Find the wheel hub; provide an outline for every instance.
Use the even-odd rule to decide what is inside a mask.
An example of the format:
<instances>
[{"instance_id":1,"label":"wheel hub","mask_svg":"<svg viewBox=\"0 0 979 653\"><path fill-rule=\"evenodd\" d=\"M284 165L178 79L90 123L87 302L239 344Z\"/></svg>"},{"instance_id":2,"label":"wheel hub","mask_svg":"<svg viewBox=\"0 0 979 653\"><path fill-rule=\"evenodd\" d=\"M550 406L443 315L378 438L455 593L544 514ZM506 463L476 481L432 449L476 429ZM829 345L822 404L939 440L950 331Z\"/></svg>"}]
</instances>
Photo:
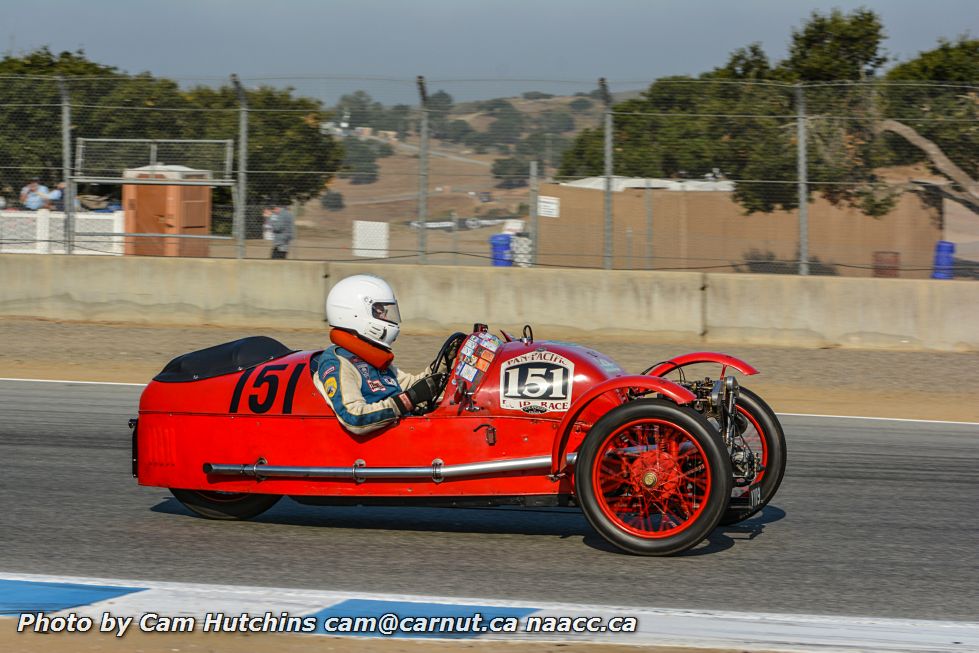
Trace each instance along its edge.
<instances>
[{"instance_id":1,"label":"wheel hub","mask_svg":"<svg viewBox=\"0 0 979 653\"><path fill-rule=\"evenodd\" d=\"M681 471L677 460L667 452L651 451L641 455L633 462L630 476L633 481L633 486L637 492L653 495L667 496L675 493L679 488L681 477Z\"/></svg>"}]
</instances>

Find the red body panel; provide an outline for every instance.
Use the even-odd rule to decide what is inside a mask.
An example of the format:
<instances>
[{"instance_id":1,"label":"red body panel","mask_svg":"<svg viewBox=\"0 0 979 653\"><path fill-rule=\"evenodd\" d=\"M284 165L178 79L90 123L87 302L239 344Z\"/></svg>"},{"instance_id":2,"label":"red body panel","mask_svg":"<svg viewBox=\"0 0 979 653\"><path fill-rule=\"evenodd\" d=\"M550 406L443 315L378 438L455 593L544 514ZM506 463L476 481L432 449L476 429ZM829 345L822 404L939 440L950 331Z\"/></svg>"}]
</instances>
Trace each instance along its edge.
<instances>
[{"instance_id":1,"label":"red body panel","mask_svg":"<svg viewBox=\"0 0 979 653\"><path fill-rule=\"evenodd\" d=\"M566 411L594 387L624 372L606 356L586 348L561 343L512 341L501 345L473 390L473 412L456 402L458 377L454 371L438 408L427 415L403 418L398 424L358 437L343 428L314 384L310 364L318 351L297 352L241 372L185 383L150 382L140 400L137 445L138 481L143 485L190 489L298 495L386 497L516 495L570 493L571 481L550 481L546 469L433 482L429 479L370 479L360 484L351 479L258 479L204 474L204 463L250 464L262 459L274 466L347 467L362 459L368 467L426 467L439 458L447 465L552 455L553 444ZM534 383L542 379L567 391L554 401L513 400L507 393L520 382ZM589 423L622 401L613 392L588 403L577 419ZM576 451L585 432L569 434L564 450ZM495 443L489 438L484 424L495 428Z\"/></svg>"},{"instance_id":2,"label":"red body panel","mask_svg":"<svg viewBox=\"0 0 979 653\"><path fill-rule=\"evenodd\" d=\"M758 373L757 369L746 362L737 358L725 354L714 352L695 352L673 358L657 365L648 372L649 375L659 377L685 366L700 363L718 363L725 368L730 367L746 375L753 375ZM721 376L725 375L722 369Z\"/></svg>"}]
</instances>

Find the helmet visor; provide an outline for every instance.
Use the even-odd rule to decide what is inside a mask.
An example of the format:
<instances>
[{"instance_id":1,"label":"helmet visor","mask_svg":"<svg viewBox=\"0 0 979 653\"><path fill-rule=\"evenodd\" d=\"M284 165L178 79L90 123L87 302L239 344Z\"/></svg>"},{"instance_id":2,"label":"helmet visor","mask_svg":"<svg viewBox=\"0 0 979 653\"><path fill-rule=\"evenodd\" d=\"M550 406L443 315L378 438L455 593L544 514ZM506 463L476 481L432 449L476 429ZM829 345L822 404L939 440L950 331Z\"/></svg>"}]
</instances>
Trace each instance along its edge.
<instances>
[{"instance_id":1,"label":"helmet visor","mask_svg":"<svg viewBox=\"0 0 979 653\"><path fill-rule=\"evenodd\" d=\"M396 302L390 303L375 302L372 306L372 315L376 318L396 325L400 324L401 318L397 303Z\"/></svg>"}]
</instances>

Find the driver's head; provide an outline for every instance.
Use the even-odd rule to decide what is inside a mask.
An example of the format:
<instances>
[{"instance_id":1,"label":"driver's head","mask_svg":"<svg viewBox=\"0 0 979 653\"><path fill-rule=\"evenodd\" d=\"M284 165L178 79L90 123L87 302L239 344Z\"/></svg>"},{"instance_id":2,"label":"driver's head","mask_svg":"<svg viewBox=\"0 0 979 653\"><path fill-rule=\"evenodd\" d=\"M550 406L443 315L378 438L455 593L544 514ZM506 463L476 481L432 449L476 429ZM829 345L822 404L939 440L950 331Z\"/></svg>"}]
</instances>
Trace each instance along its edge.
<instances>
[{"instance_id":1,"label":"driver's head","mask_svg":"<svg viewBox=\"0 0 979 653\"><path fill-rule=\"evenodd\" d=\"M334 327L354 332L369 341L386 348L391 346L399 334L401 319L395 295L389 284L379 277L372 275L354 275L343 279L333 286L326 301L326 313L329 324Z\"/></svg>"}]
</instances>

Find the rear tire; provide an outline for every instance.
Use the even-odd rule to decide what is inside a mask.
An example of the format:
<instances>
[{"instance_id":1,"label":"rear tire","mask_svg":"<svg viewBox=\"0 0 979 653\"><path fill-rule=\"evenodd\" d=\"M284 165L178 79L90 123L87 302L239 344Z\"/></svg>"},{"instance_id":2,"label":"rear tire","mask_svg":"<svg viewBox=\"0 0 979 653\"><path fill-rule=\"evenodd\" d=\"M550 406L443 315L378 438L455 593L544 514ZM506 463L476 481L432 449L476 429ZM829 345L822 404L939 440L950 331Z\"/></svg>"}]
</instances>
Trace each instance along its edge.
<instances>
[{"instance_id":1,"label":"rear tire","mask_svg":"<svg viewBox=\"0 0 979 653\"><path fill-rule=\"evenodd\" d=\"M753 509L728 507L720 521L720 525L732 525L747 519L761 511L775 495L783 478L786 462L786 444L784 434L779 421L773 410L756 394L741 386L737 407L748 420L749 425L744 435L746 441L756 453L760 453L766 468L756 477L761 479L760 503ZM733 488L734 495L748 488ZM761 451L756 450L756 446L761 446Z\"/></svg>"},{"instance_id":2,"label":"rear tire","mask_svg":"<svg viewBox=\"0 0 979 653\"><path fill-rule=\"evenodd\" d=\"M575 483L578 500L589 523L610 543L632 554L656 556L676 554L696 546L714 529L727 506L732 487L732 473L729 457L717 430L700 414L662 399L639 399L615 408L598 420L588 433L578 453L575 468Z\"/></svg>"},{"instance_id":3,"label":"rear tire","mask_svg":"<svg viewBox=\"0 0 979 653\"><path fill-rule=\"evenodd\" d=\"M195 514L206 518L220 520L244 520L253 518L268 510L278 502L281 496L275 495L244 493L230 493L211 491L175 489L169 489L179 502Z\"/></svg>"}]
</instances>

